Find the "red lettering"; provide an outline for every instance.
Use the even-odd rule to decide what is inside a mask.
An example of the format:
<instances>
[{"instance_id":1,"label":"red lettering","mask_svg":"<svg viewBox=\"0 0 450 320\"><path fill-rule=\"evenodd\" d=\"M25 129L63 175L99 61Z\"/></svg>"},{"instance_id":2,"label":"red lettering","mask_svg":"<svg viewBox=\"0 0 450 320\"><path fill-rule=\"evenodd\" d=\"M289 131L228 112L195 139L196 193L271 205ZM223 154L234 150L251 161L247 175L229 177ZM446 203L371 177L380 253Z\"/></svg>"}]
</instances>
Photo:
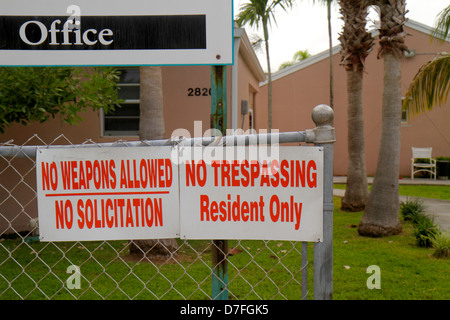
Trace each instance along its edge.
<instances>
[{"instance_id":1,"label":"red lettering","mask_svg":"<svg viewBox=\"0 0 450 320\"><path fill-rule=\"evenodd\" d=\"M93 170L94 184L96 189L100 189L101 185L101 171L100 164L98 160L95 160L94 163Z\"/></svg>"},{"instance_id":2,"label":"red lettering","mask_svg":"<svg viewBox=\"0 0 450 320\"><path fill-rule=\"evenodd\" d=\"M81 189L86 189L86 179L85 175L83 162L80 161L80 170L79 187Z\"/></svg>"},{"instance_id":3,"label":"red lettering","mask_svg":"<svg viewBox=\"0 0 450 320\"><path fill-rule=\"evenodd\" d=\"M200 220L203 221L209 221L209 197L206 195L200 195Z\"/></svg>"},{"instance_id":4,"label":"red lettering","mask_svg":"<svg viewBox=\"0 0 450 320\"><path fill-rule=\"evenodd\" d=\"M111 199L108 199L107 198L105 207L106 211L105 215L106 217L106 223L108 227L108 228L112 228L113 226L114 221L114 217L111 217L109 213L112 208L113 210L113 204Z\"/></svg>"},{"instance_id":5,"label":"red lettering","mask_svg":"<svg viewBox=\"0 0 450 320\"><path fill-rule=\"evenodd\" d=\"M165 164L166 180L165 178L166 183L166 187L171 187L173 178L172 165L171 160L169 159L165 159ZM205 183L206 181L206 166L205 168ZM204 183L203 184L204 186Z\"/></svg>"},{"instance_id":6,"label":"red lettering","mask_svg":"<svg viewBox=\"0 0 450 320\"><path fill-rule=\"evenodd\" d=\"M85 208L86 227L89 229L90 229L93 227L94 223L94 210L92 201L89 199L86 201Z\"/></svg>"},{"instance_id":7,"label":"red lettering","mask_svg":"<svg viewBox=\"0 0 450 320\"><path fill-rule=\"evenodd\" d=\"M152 160L147 160L149 175L149 186L150 188L155 187L157 187L157 160L155 159L150 159Z\"/></svg>"},{"instance_id":8,"label":"red lettering","mask_svg":"<svg viewBox=\"0 0 450 320\"><path fill-rule=\"evenodd\" d=\"M301 186L304 187L305 187L305 172L306 174L305 167L305 161L303 160L300 168L300 162L298 161L295 162L296 176L295 174L296 187L299 187L299 178L301 181ZM293 180L291 183L291 186L293 186ZM294 175L293 176L292 174L291 179L293 179Z\"/></svg>"},{"instance_id":9,"label":"red lettering","mask_svg":"<svg viewBox=\"0 0 450 320\"><path fill-rule=\"evenodd\" d=\"M218 186L218 169L220 166L220 162L216 160L213 160L211 164L211 165L214 169L214 186Z\"/></svg>"},{"instance_id":10,"label":"red lettering","mask_svg":"<svg viewBox=\"0 0 450 320\"><path fill-rule=\"evenodd\" d=\"M61 172L62 176L63 188L65 190L70 189L70 162L66 161L62 162L61 163Z\"/></svg>"},{"instance_id":11,"label":"red lettering","mask_svg":"<svg viewBox=\"0 0 450 320\"><path fill-rule=\"evenodd\" d=\"M130 167L129 160L126 161L127 167L126 175L127 183L127 188L133 188L134 186L133 181L131 179L130 171Z\"/></svg>"},{"instance_id":12,"label":"red lettering","mask_svg":"<svg viewBox=\"0 0 450 320\"><path fill-rule=\"evenodd\" d=\"M215 222L218 218L216 214L218 213L218 206L216 201L213 201L211 204L211 211L210 209L211 220Z\"/></svg>"},{"instance_id":13,"label":"red lettering","mask_svg":"<svg viewBox=\"0 0 450 320\"><path fill-rule=\"evenodd\" d=\"M132 202L135 209L136 228L137 227L139 227L139 208L141 205L141 199L133 199L133 201Z\"/></svg>"},{"instance_id":14,"label":"red lettering","mask_svg":"<svg viewBox=\"0 0 450 320\"><path fill-rule=\"evenodd\" d=\"M139 172L140 174L141 184L142 188L146 188L147 187L148 179L148 169L146 165L146 163L144 159L141 159L140 164L140 168Z\"/></svg>"},{"instance_id":15,"label":"red lettering","mask_svg":"<svg viewBox=\"0 0 450 320\"><path fill-rule=\"evenodd\" d=\"M109 170L111 178L110 184L111 182L111 188L114 189L116 188L116 179L115 168L115 164L114 160L110 160L109 163Z\"/></svg>"},{"instance_id":16,"label":"red lettering","mask_svg":"<svg viewBox=\"0 0 450 320\"><path fill-rule=\"evenodd\" d=\"M126 226L127 228L130 224L132 228L133 227L134 227L133 219L132 216L131 203L130 199L127 199L126 212Z\"/></svg>"},{"instance_id":17,"label":"red lettering","mask_svg":"<svg viewBox=\"0 0 450 320\"><path fill-rule=\"evenodd\" d=\"M311 188L316 188L317 186L317 174L315 171L317 168L316 165L315 161L311 160L308 163L307 169L308 173L308 186ZM314 171L313 173L312 170L314 170Z\"/></svg>"},{"instance_id":18,"label":"red lettering","mask_svg":"<svg viewBox=\"0 0 450 320\"><path fill-rule=\"evenodd\" d=\"M230 186L230 165L228 161L227 160L223 160L225 161L222 161L221 170L221 186ZM225 181L226 179L226 183Z\"/></svg>"},{"instance_id":19,"label":"red lettering","mask_svg":"<svg viewBox=\"0 0 450 320\"><path fill-rule=\"evenodd\" d=\"M56 190L57 188L58 183L58 179L56 163L54 162L53 161L50 165L47 163L42 162L41 166L42 178L43 186L43 190L50 190L50 186L52 190Z\"/></svg>"},{"instance_id":20,"label":"red lettering","mask_svg":"<svg viewBox=\"0 0 450 320\"><path fill-rule=\"evenodd\" d=\"M282 187L287 187L289 183L289 173L286 168L287 166L288 168L289 164L287 160L282 160L280 168L281 173L284 178L285 179L281 179L281 183Z\"/></svg>"},{"instance_id":21,"label":"red lettering","mask_svg":"<svg viewBox=\"0 0 450 320\"><path fill-rule=\"evenodd\" d=\"M252 160L251 162L250 169L250 175L252 180L251 182L251 186L254 186L255 184L255 178L256 180L259 176L260 170L259 162L257 161Z\"/></svg>"},{"instance_id":22,"label":"red lettering","mask_svg":"<svg viewBox=\"0 0 450 320\"><path fill-rule=\"evenodd\" d=\"M277 187L279 183L279 164L277 160L275 158L271 163L271 169L272 177L270 181L272 187Z\"/></svg>"},{"instance_id":23,"label":"red lettering","mask_svg":"<svg viewBox=\"0 0 450 320\"><path fill-rule=\"evenodd\" d=\"M102 187L105 188L109 188L109 172L108 161L101 161L101 167L102 183Z\"/></svg>"},{"instance_id":24,"label":"red lettering","mask_svg":"<svg viewBox=\"0 0 450 320\"><path fill-rule=\"evenodd\" d=\"M60 201L55 201L56 213L56 228L59 229L61 228L62 230L64 227L64 215L63 206L63 202L62 200Z\"/></svg>"},{"instance_id":25,"label":"red lettering","mask_svg":"<svg viewBox=\"0 0 450 320\"><path fill-rule=\"evenodd\" d=\"M75 161L70 161L71 165L71 173L72 189L77 190L75 189L79 189L78 185L77 174L77 170L76 172L77 166L77 162Z\"/></svg>"},{"instance_id":26,"label":"red lettering","mask_svg":"<svg viewBox=\"0 0 450 320\"><path fill-rule=\"evenodd\" d=\"M164 159L158 159L158 169L159 183L159 187L165 187L165 182L162 178L164 175L164 167L163 169L164 163Z\"/></svg>"},{"instance_id":27,"label":"red lettering","mask_svg":"<svg viewBox=\"0 0 450 320\"><path fill-rule=\"evenodd\" d=\"M86 188L89 189L89 183L91 179L92 181L93 175L93 170L92 163L91 161L87 161L85 162L86 166Z\"/></svg>"},{"instance_id":28,"label":"red lettering","mask_svg":"<svg viewBox=\"0 0 450 320\"><path fill-rule=\"evenodd\" d=\"M233 187L237 187L240 186L240 180L236 178L240 177L239 176L239 172L238 167L239 167L239 163L237 160L233 160L232 162L231 169L232 185Z\"/></svg>"},{"instance_id":29,"label":"red lettering","mask_svg":"<svg viewBox=\"0 0 450 320\"><path fill-rule=\"evenodd\" d=\"M190 185L191 182L192 186L195 186L197 181L200 187L202 187L206 184L207 174L207 168L205 162L201 159L196 165L194 160L192 160L192 168L191 166L187 161L186 164L186 186Z\"/></svg>"},{"instance_id":30,"label":"red lettering","mask_svg":"<svg viewBox=\"0 0 450 320\"><path fill-rule=\"evenodd\" d=\"M77 203L77 210L79 218L78 221L78 225L79 229L83 229L84 228L85 220L83 209L84 208L84 204L82 200L80 198Z\"/></svg>"},{"instance_id":31,"label":"red lettering","mask_svg":"<svg viewBox=\"0 0 450 320\"><path fill-rule=\"evenodd\" d=\"M159 226L157 225L163 226L162 206L162 199L160 198L156 199L154 199L154 210L155 222L155 226Z\"/></svg>"},{"instance_id":32,"label":"red lettering","mask_svg":"<svg viewBox=\"0 0 450 320\"><path fill-rule=\"evenodd\" d=\"M150 198L147 198L145 202L145 214L147 226L150 227L153 225L153 206L152 202ZM149 211L150 213L150 218L149 215Z\"/></svg>"},{"instance_id":33,"label":"red lettering","mask_svg":"<svg viewBox=\"0 0 450 320\"><path fill-rule=\"evenodd\" d=\"M192 162L192 167L188 162L190 161L186 161L186 186L190 186L189 182L189 180L193 187L194 186L196 185L195 168L195 163L193 159Z\"/></svg>"},{"instance_id":34,"label":"red lettering","mask_svg":"<svg viewBox=\"0 0 450 320\"><path fill-rule=\"evenodd\" d=\"M244 179L241 179L241 183L243 187L247 187L249 184L249 171L248 173L249 164L248 160L243 160L243 162L241 164L241 172L244 177Z\"/></svg>"}]
</instances>

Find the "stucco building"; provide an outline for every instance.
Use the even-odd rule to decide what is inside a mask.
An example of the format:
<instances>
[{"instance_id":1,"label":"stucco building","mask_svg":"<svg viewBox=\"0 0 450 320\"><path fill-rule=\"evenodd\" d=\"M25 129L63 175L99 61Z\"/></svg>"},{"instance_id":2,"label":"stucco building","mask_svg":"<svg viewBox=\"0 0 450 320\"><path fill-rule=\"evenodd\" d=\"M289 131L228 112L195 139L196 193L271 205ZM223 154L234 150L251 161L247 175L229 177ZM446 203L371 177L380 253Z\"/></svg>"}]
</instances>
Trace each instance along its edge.
<instances>
[{"instance_id":1,"label":"stucco building","mask_svg":"<svg viewBox=\"0 0 450 320\"><path fill-rule=\"evenodd\" d=\"M314 126L310 116L312 108L319 104L329 104L329 54L327 50L273 74L273 127L282 131L289 131L300 130ZM404 112L401 127L401 146L400 175L409 177L412 152L412 147L433 147L433 157L450 156L450 100L444 105L424 114L414 117ZM366 70L363 81L363 101L367 175L374 175L377 163L381 125L381 116L383 81L383 59L377 59L378 41L376 41L374 48L366 60ZM402 62L402 93L405 94L413 78L422 65L437 56L442 52L450 52L450 42L431 41L432 28L414 21L407 21L405 29L407 34L406 41L407 46L412 50L411 54L405 56ZM347 169L347 97L346 74L344 67L340 66L340 46L334 46L333 51L334 104L337 142L335 143L334 170L334 175L346 175ZM257 126L267 126L267 82L260 84L260 92L257 96L256 103Z\"/></svg>"}]
</instances>

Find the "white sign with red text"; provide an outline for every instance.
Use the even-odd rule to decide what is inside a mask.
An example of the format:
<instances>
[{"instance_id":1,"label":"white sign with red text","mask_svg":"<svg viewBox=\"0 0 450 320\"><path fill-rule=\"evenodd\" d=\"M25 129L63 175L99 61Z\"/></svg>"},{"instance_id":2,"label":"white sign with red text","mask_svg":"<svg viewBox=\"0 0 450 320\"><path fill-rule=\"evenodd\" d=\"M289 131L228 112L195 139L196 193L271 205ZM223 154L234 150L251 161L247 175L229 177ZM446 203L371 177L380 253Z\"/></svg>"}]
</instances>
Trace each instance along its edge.
<instances>
[{"instance_id":1,"label":"white sign with red text","mask_svg":"<svg viewBox=\"0 0 450 320\"><path fill-rule=\"evenodd\" d=\"M323 233L323 147L300 147L288 146L279 147L278 153L269 157L251 156L256 154L251 147L195 147L188 150L190 155L196 156L180 157L179 163L180 177L180 238L193 239L258 239L267 240L322 241Z\"/></svg>"},{"instance_id":2,"label":"white sign with red text","mask_svg":"<svg viewBox=\"0 0 450 320\"><path fill-rule=\"evenodd\" d=\"M147 148L132 147L128 148L108 148L38 149L37 154L37 190L40 236L42 241L118 240L125 239L151 239L179 237L179 203L178 170L171 157L173 148L169 147L155 147Z\"/></svg>"}]
</instances>

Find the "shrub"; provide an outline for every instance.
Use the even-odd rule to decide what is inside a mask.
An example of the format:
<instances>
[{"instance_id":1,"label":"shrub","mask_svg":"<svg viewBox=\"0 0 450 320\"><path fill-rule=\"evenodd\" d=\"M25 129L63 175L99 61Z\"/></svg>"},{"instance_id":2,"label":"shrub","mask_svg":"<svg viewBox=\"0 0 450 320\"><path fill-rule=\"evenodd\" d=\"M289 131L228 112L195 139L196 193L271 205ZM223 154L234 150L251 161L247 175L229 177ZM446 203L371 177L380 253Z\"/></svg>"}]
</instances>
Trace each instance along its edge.
<instances>
[{"instance_id":1,"label":"shrub","mask_svg":"<svg viewBox=\"0 0 450 320\"><path fill-rule=\"evenodd\" d=\"M416 238L418 246L423 247L429 247L434 246L433 241L435 241L437 246L445 246L445 239L441 239L441 233L438 227L434 222L433 218L426 215L425 212L425 208L423 203L418 197L413 200L408 199L400 204L400 208L402 215L404 221L411 221L414 227L414 234ZM438 244L439 240L443 244Z\"/></svg>"},{"instance_id":2,"label":"shrub","mask_svg":"<svg viewBox=\"0 0 450 320\"><path fill-rule=\"evenodd\" d=\"M441 232L440 233L436 235L432 238L430 240L432 244L432 245L435 250L433 254L436 258L449 258L450 256L450 233Z\"/></svg>"},{"instance_id":3,"label":"shrub","mask_svg":"<svg viewBox=\"0 0 450 320\"><path fill-rule=\"evenodd\" d=\"M400 206L400 210L404 221L410 221L414 223L418 216L423 215L425 211L425 208L423 202L418 198L413 199L415 200L411 200L407 199L405 202L401 202Z\"/></svg>"},{"instance_id":4,"label":"shrub","mask_svg":"<svg viewBox=\"0 0 450 320\"><path fill-rule=\"evenodd\" d=\"M414 234L416 238L418 246L423 247L432 247L432 241L436 236L440 234L440 231L438 227L434 222L434 219L422 213L415 216L413 222L415 229Z\"/></svg>"}]
</instances>

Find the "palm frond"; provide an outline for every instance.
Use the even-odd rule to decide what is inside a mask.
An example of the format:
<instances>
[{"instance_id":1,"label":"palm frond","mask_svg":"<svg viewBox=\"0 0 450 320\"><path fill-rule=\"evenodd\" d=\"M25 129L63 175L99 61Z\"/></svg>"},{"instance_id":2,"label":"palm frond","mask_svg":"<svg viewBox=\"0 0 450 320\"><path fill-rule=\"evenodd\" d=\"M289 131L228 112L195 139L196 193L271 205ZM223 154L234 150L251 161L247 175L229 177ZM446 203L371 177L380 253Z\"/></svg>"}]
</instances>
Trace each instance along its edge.
<instances>
[{"instance_id":1,"label":"palm frond","mask_svg":"<svg viewBox=\"0 0 450 320\"><path fill-rule=\"evenodd\" d=\"M403 108L408 110L413 115L417 115L433 109L435 106L439 106L446 103L449 91L450 91L450 54L446 54L430 61L421 68L414 78L405 96Z\"/></svg>"},{"instance_id":2,"label":"palm frond","mask_svg":"<svg viewBox=\"0 0 450 320\"><path fill-rule=\"evenodd\" d=\"M450 28L450 5L440 12L435 23L435 28L432 33L433 38L438 39L441 41L445 41L449 36Z\"/></svg>"},{"instance_id":3,"label":"palm frond","mask_svg":"<svg viewBox=\"0 0 450 320\"><path fill-rule=\"evenodd\" d=\"M273 21L276 25L275 13L274 12L276 7L280 7L285 11L293 6L292 0L251 0L247 3L241 5L240 10L237 16L236 23L241 27L246 24L248 24L252 27L256 27L258 29L267 23L269 26Z\"/></svg>"},{"instance_id":4,"label":"palm frond","mask_svg":"<svg viewBox=\"0 0 450 320\"><path fill-rule=\"evenodd\" d=\"M239 14L237 16L236 23L241 27L245 25L245 24L249 24L252 28L254 26L258 29L260 24L261 18L260 14L258 12L258 8L255 6L250 2L251 3L246 3L241 6Z\"/></svg>"}]
</instances>

